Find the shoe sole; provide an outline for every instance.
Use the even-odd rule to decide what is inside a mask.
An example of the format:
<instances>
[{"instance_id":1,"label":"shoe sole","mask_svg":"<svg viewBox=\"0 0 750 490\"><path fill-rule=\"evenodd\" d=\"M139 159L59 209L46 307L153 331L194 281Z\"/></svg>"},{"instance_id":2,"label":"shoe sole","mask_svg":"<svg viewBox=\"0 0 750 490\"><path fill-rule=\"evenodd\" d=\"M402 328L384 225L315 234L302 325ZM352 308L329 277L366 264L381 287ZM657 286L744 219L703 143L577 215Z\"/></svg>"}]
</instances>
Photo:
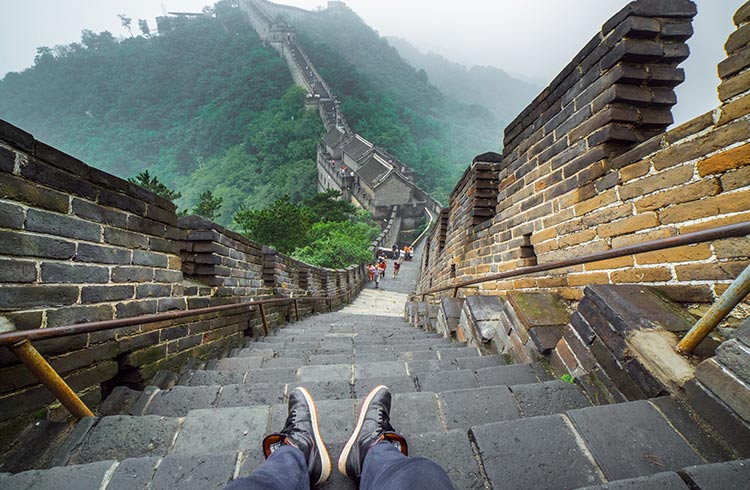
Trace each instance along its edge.
<instances>
[{"instance_id":1,"label":"shoe sole","mask_svg":"<svg viewBox=\"0 0 750 490\"><path fill-rule=\"evenodd\" d=\"M351 436L348 440L343 449L338 461L338 469L341 474L348 477L350 476L346 473L346 461L353 447L356 442L364 422L367 410L375 395L382 389L388 390L388 387L384 385L379 385L371 390L365 399L361 407L357 423Z\"/></svg>"},{"instance_id":2,"label":"shoe sole","mask_svg":"<svg viewBox=\"0 0 750 490\"><path fill-rule=\"evenodd\" d=\"M295 389L298 390L302 393L311 409L311 413L313 430L313 435L321 457L322 465L321 475L318 480L314 485L319 485L326 481L330 476L332 467L331 460L326 447L320 435L320 432L318 424L318 415L317 408L310 393L304 387L299 387Z\"/></svg>"}]
</instances>

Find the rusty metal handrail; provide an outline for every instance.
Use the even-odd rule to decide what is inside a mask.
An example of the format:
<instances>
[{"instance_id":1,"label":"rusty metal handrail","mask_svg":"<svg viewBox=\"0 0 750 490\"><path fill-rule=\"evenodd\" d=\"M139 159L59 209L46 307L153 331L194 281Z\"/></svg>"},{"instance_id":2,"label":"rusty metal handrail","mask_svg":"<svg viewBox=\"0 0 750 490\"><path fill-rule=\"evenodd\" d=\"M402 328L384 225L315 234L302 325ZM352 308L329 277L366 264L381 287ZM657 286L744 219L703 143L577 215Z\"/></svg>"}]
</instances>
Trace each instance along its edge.
<instances>
[{"instance_id":1,"label":"rusty metal handrail","mask_svg":"<svg viewBox=\"0 0 750 490\"><path fill-rule=\"evenodd\" d=\"M721 239L742 237L750 234L750 220L739 223L717 227L676 236L652 240L636 244L616 248L569 259L565 259L537 265L522 267L509 271L493 274L447 286L435 288L417 293L424 300L426 295L430 295L449 290L453 290L454 298L460 288L487 282L516 277L594 262L665 249L701 243Z\"/></svg>"},{"instance_id":2,"label":"rusty metal handrail","mask_svg":"<svg viewBox=\"0 0 750 490\"><path fill-rule=\"evenodd\" d=\"M332 308L332 300L339 298L351 298L350 294L363 285L359 283L347 290L334 295L320 296L306 296L282 298L272 298L219 306L154 314L128 318L57 327L0 333L0 346L7 346L14 354L61 403L74 417L79 418L95 416L94 414L32 344L32 340L48 339L116 329L124 327L232 310L246 308L258 307L261 317L265 335L269 334L268 323L265 313L264 305L283 303L291 303L294 307L296 320L299 320L298 301L325 301L330 312Z\"/></svg>"}]
</instances>

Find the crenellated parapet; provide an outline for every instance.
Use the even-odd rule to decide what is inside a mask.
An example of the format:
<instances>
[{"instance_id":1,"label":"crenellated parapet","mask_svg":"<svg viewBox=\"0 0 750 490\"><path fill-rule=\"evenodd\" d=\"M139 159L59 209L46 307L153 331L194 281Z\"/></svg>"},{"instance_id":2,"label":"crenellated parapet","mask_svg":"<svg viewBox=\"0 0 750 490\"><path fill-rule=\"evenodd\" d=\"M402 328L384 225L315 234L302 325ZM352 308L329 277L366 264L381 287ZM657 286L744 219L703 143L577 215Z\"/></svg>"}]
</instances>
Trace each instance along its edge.
<instances>
[{"instance_id":1,"label":"crenellated parapet","mask_svg":"<svg viewBox=\"0 0 750 490\"><path fill-rule=\"evenodd\" d=\"M747 70L744 6L737 14L738 30L727 42L728 59L719 64L721 107L667 131L672 119L670 108L676 103L674 88L685 78L678 64L689 55L685 41L692 34L691 19L697 10L691 1L664 2L641 0L632 2L610 19L563 71L505 130L505 146L499 167L496 206L482 230L466 220L471 195L464 178L454 190L445 225L432 234L429 259L420 287L424 290L536 263L540 264L744 220L750 210L750 179L745 174L745 148L750 138L746 94L750 86ZM709 302L721 294L746 263L750 251L740 239L730 244L725 241L590 264L544 275L488 283L478 286L483 294L501 294L510 290L554 290L567 299L578 300L585 285L604 283L637 283L653 285L679 302ZM473 167L467 174L479 174Z\"/></svg>"}]
</instances>

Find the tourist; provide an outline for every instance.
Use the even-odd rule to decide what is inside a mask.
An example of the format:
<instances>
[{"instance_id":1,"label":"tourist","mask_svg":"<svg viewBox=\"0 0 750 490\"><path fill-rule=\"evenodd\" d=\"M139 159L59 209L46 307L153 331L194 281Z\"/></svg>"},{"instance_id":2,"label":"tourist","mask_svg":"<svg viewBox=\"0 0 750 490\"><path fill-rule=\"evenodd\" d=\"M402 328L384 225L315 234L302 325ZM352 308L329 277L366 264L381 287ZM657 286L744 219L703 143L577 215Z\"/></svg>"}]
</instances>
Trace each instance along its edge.
<instances>
[{"instance_id":1,"label":"tourist","mask_svg":"<svg viewBox=\"0 0 750 490\"><path fill-rule=\"evenodd\" d=\"M368 278L368 282L370 282L374 280L375 272L376 272L376 268L374 264L369 264L366 269L367 271Z\"/></svg>"},{"instance_id":2,"label":"tourist","mask_svg":"<svg viewBox=\"0 0 750 490\"><path fill-rule=\"evenodd\" d=\"M382 260L384 261L378 263L378 268L380 272L380 277L382 278L386 277L385 276L387 265L385 260Z\"/></svg>"},{"instance_id":3,"label":"tourist","mask_svg":"<svg viewBox=\"0 0 750 490\"><path fill-rule=\"evenodd\" d=\"M379 384L365 398L354 429L339 457L337 466L341 473L358 483L361 490L380 489L397 490L401 489L424 488L439 490L454 488L445 470L436 463L426 458L408 456L407 440L396 432L390 422L391 394L387 386ZM329 477L332 470L332 463L319 429L319 412L310 393L304 387L298 387L289 394L288 417L282 431L266 436L262 442L262 449L266 461L247 477L238 479L226 486L225 490L285 489L308 490L311 486L323 484Z\"/></svg>"},{"instance_id":4,"label":"tourist","mask_svg":"<svg viewBox=\"0 0 750 490\"><path fill-rule=\"evenodd\" d=\"M394 261L394 265L393 278L397 278L399 273L400 268L402 263L402 258L400 257Z\"/></svg>"}]
</instances>

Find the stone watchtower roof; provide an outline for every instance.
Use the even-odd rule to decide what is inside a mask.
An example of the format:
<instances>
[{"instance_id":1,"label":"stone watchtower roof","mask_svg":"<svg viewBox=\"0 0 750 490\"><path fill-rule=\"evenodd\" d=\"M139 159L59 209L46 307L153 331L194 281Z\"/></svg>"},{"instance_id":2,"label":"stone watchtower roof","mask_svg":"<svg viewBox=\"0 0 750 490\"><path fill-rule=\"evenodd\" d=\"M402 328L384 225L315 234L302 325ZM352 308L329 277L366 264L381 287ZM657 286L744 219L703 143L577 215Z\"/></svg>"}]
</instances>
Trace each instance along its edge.
<instances>
[{"instance_id":1,"label":"stone watchtower roof","mask_svg":"<svg viewBox=\"0 0 750 490\"><path fill-rule=\"evenodd\" d=\"M346 137L346 133L340 128L334 127L327 133L324 139L324 143L327 148L336 148L344 141Z\"/></svg>"},{"instance_id":2,"label":"stone watchtower roof","mask_svg":"<svg viewBox=\"0 0 750 490\"><path fill-rule=\"evenodd\" d=\"M356 135L343 146L343 151L346 155L355 160L359 159L374 148L373 144L368 141L359 135Z\"/></svg>"},{"instance_id":3,"label":"stone watchtower roof","mask_svg":"<svg viewBox=\"0 0 750 490\"><path fill-rule=\"evenodd\" d=\"M374 153L362 161L362 165L357 172L361 179L365 181L370 188L375 188L384 181L390 174L394 172L394 167L378 154Z\"/></svg>"}]
</instances>

